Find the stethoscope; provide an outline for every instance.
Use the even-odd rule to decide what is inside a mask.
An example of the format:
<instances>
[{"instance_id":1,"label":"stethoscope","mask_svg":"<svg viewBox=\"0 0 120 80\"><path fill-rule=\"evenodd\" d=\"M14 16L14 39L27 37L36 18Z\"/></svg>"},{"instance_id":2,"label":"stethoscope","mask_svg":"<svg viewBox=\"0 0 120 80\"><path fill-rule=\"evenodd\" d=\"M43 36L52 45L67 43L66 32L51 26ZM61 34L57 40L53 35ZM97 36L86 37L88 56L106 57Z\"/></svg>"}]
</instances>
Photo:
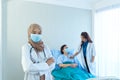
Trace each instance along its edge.
<instances>
[{"instance_id":1,"label":"stethoscope","mask_svg":"<svg viewBox=\"0 0 120 80\"><path fill-rule=\"evenodd\" d=\"M35 64L36 63L41 63L38 61L36 62L34 58L32 56L32 49L35 47L31 47L30 50L30 57L31 61ZM46 54L43 48L43 51L45 59L47 58Z\"/></svg>"}]
</instances>

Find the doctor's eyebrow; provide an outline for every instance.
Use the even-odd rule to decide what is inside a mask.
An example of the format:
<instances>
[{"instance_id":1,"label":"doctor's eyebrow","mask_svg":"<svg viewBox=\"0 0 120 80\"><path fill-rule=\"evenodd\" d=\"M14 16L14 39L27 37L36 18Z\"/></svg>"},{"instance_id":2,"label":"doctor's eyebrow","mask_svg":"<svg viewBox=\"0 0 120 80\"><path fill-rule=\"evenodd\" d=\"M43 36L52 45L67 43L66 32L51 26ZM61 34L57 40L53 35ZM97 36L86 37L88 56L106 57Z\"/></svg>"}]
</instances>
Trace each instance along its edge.
<instances>
[{"instance_id":1,"label":"doctor's eyebrow","mask_svg":"<svg viewBox=\"0 0 120 80\"><path fill-rule=\"evenodd\" d=\"M33 29L32 33L35 34L38 32L34 30ZM38 34L41 34L41 31L39 31Z\"/></svg>"}]
</instances>

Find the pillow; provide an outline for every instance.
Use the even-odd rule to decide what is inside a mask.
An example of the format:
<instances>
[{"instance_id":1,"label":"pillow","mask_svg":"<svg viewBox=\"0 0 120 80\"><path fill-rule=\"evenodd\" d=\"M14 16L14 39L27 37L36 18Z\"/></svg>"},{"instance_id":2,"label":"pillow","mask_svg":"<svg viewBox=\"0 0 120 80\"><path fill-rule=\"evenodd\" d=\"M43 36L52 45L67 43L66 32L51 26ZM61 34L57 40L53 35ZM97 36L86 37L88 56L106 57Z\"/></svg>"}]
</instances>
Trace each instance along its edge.
<instances>
[{"instance_id":1,"label":"pillow","mask_svg":"<svg viewBox=\"0 0 120 80\"><path fill-rule=\"evenodd\" d=\"M51 51L52 55L55 60L55 62L56 62L59 56L63 54L59 51L61 50L54 49L52 50ZM70 49L69 54L72 54L70 55L74 54L75 50L74 52L74 49Z\"/></svg>"},{"instance_id":2,"label":"pillow","mask_svg":"<svg viewBox=\"0 0 120 80\"><path fill-rule=\"evenodd\" d=\"M62 55L60 51L55 49L51 50L52 55L55 60L55 62L56 62L59 56Z\"/></svg>"}]
</instances>

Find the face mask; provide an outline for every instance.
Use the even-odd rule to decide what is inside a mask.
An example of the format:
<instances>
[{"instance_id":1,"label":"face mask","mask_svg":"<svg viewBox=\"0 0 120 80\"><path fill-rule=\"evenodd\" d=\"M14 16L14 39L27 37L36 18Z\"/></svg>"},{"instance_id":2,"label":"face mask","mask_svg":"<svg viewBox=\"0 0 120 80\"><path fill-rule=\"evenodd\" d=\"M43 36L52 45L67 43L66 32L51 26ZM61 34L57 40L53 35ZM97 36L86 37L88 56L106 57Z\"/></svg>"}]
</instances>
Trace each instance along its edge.
<instances>
[{"instance_id":1,"label":"face mask","mask_svg":"<svg viewBox=\"0 0 120 80\"><path fill-rule=\"evenodd\" d=\"M42 35L40 34L31 34L30 37L32 41L37 43L37 42L41 41L42 37Z\"/></svg>"},{"instance_id":2,"label":"face mask","mask_svg":"<svg viewBox=\"0 0 120 80\"><path fill-rule=\"evenodd\" d=\"M65 52L70 53L71 51L71 49L67 48L66 47Z\"/></svg>"}]
</instances>

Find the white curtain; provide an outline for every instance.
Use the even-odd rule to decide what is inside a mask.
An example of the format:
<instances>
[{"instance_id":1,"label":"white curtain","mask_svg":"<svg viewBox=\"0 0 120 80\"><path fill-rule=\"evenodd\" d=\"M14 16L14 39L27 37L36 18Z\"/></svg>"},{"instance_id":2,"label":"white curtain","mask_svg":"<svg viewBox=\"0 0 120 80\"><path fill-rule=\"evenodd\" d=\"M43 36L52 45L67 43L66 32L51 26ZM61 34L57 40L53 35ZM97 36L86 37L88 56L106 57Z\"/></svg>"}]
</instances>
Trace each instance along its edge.
<instances>
[{"instance_id":1,"label":"white curtain","mask_svg":"<svg viewBox=\"0 0 120 80\"><path fill-rule=\"evenodd\" d=\"M110 76L119 77L120 79L120 8L112 8L114 9L105 10L97 12L96 11L95 18L95 25L94 29L96 50L97 54L96 61L97 59L97 75L102 76Z\"/></svg>"}]
</instances>

